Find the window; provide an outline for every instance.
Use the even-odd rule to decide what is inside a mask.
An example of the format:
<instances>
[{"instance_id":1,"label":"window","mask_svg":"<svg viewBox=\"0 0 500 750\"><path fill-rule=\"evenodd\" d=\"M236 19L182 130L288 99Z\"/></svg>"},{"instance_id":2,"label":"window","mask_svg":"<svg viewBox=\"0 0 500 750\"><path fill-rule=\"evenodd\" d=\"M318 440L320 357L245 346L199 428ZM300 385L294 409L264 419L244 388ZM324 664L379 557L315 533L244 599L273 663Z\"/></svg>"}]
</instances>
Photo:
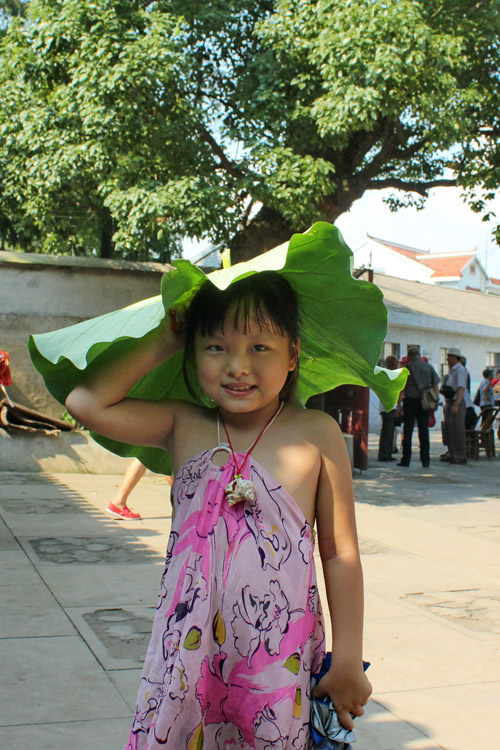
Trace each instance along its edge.
<instances>
[{"instance_id":1,"label":"window","mask_svg":"<svg viewBox=\"0 0 500 750\"><path fill-rule=\"evenodd\" d=\"M486 362L486 366L491 368L498 369L500 368L500 352L487 352Z\"/></svg>"},{"instance_id":2,"label":"window","mask_svg":"<svg viewBox=\"0 0 500 750\"><path fill-rule=\"evenodd\" d=\"M476 265L473 263L472 262L469 268L471 275L475 275L476 273Z\"/></svg>"},{"instance_id":3,"label":"window","mask_svg":"<svg viewBox=\"0 0 500 750\"><path fill-rule=\"evenodd\" d=\"M396 356L399 361L400 357L400 344L398 343L384 342L382 352L382 357L384 360L390 355Z\"/></svg>"}]
</instances>

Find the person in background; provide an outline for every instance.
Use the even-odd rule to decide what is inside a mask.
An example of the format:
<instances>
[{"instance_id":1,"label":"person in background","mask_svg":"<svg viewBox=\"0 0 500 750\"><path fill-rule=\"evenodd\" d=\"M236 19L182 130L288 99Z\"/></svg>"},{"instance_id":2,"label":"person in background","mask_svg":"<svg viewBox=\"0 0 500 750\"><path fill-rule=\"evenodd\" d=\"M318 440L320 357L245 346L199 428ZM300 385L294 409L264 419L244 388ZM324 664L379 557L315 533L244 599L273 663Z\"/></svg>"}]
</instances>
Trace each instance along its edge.
<instances>
[{"instance_id":1,"label":"person in background","mask_svg":"<svg viewBox=\"0 0 500 750\"><path fill-rule=\"evenodd\" d=\"M467 387L464 393L465 409L466 407L465 418L465 429L468 430L474 429L478 418L471 395L471 379L470 374L466 367L467 363L467 357L463 356L459 359L466 370L467 376Z\"/></svg>"},{"instance_id":2,"label":"person in background","mask_svg":"<svg viewBox=\"0 0 500 750\"><path fill-rule=\"evenodd\" d=\"M396 405L393 409L387 412L383 410L380 411L382 423L379 440L378 461L383 462L396 461L392 456L394 443L396 416ZM385 367L390 370L396 370L399 366L398 359L393 355L388 355L385 361Z\"/></svg>"},{"instance_id":3,"label":"person in background","mask_svg":"<svg viewBox=\"0 0 500 750\"><path fill-rule=\"evenodd\" d=\"M129 495L144 475L146 471L146 467L137 458L133 458L126 470L123 479L115 496L106 509L107 512L114 517L124 520L134 520L142 518L139 513L134 513L128 508L127 503ZM173 478L167 475L167 483L172 487Z\"/></svg>"},{"instance_id":4,"label":"person in background","mask_svg":"<svg viewBox=\"0 0 500 750\"><path fill-rule=\"evenodd\" d=\"M483 379L479 386L480 399L481 427L488 416L495 407L495 397L492 384L493 376L493 370L487 367L482 373Z\"/></svg>"},{"instance_id":5,"label":"person in background","mask_svg":"<svg viewBox=\"0 0 500 750\"><path fill-rule=\"evenodd\" d=\"M461 361L462 354L458 348L453 347L448 350L447 359L449 370L443 387L441 391L444 395L446 400L444 412L444 423L448 452L439 460L455 464L467 464L465 428L465 414L466 408L464 394L467 389L467 372Z\"/></svg>"},{"instance_id":6,"label":"person in background","mask_svg":"<svg viewBox=\"0 0 500 750\"><path fill-rule=\"evenodd\" d=\"M421 360L419 350L415 347L411 347L408 351L408 361L406 365L410 373L404 391L402 406L403 416L403 434L402 457L398 465L406 467L410 466L412 447L412 439L415 420L417 420L420 450L420 459L423 467L427 468L430 464L429 429L428 425L429 413L422 408L421 399L422 392L427 388L433 387L438 396L438 386L440 379L433 367L427 362Z\"/></svg>"},{"instance_id":7,"label":"person in background","mask_svg":"<svg viewBox=\"0 0 500 750\"><path fill-rule=\"evenodd\" d=\"M500 370L497 370L497 377L492 380L491 384L493 388L495 400L495 404L496 406L500 406Z\"/></svg>"}]
</instances>

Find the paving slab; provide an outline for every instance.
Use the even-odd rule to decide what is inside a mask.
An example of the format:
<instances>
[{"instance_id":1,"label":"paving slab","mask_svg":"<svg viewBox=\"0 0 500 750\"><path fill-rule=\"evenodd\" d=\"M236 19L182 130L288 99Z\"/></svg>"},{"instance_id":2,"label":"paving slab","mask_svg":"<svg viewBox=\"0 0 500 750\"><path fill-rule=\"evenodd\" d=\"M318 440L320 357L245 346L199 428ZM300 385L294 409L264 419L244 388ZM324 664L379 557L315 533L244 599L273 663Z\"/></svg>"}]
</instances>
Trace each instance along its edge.
<instances>
[{"instance_id":1,"label":"paving slab","mask_svg":"<svg viewBox=\"0 0 500 750\"><path fill-rule=\"evenodd\" d=\"M357 720L355 730L356 742L353 746L354 750L442 750L443 746L437 743L429 734L429 727L422 722L413 720L409 722L401 719L394 713L377 701L371 699L365 708L365 714L361 720Z\"/></svg>"},{"instance_id":2,"label":"paving slab","mask_svg":"<svg viewBox=\"0 0 500 750\"><path fill-rule=\"evenodd\" d=\"M127 703L130 709L130 715L132 716L134 710L140 682L142 672L142 668L132 668L128 669L121 669L117 670L111 669L107 670L108 675L116 687L120 694Z\"/></svg>"},{"instance_id":3,"label":"paving slab","mask_svg":"<svg viewBox=\"0 0 500 750\"><path fill-rule=\"evenodd\" d=\"M102 720L83 721L53 722L45 724L26 724L18 726L0 726L0 747L24 750L28 748L34 748L40 750L92 750L99 748L99 750L122 750L128 738L130 727L130 718L122 719L109 718Z\"/></svg>"},{"instance_id":4,"label":"paving slab","mask_svg":"<svg viewBox=\"0 0 500 750\"><path fill-rule=\"evenodd\" d=\"M421 717L421 721L430 735L447 750L476 750L486 748L490 749L498 748L499 742L498 722L496 706L500 705L500 681L477 684L467 684L424 690L413 690L380 694L377 699L392 713L404 722L413 722L414 717Z\"/></svg>"},{"instance_id":5,"label":"paving slab","mask_svg":"<svg viewBox=\"0 0 500 750\"><path fill-rule=\"evenodd\" d=\"M62 607L95 606L115 606L156 603L162 574L164 567L163 561L154 564L152 555L151 562L144 564L106 565L102 564L88 565L39 565L38 570L43 581L54 594Z\"/></svg>"},{"instance_id":6,"label":"paving slab","mask_svg":"<svg viewBox=\"0 0 500 750\"><path fill-rule=\"evenodd\" d=\"M128 706L117 692L112 683L96 661L93 655L78 636L19 638L0 638L0 662L2 666L2 680L0 684L0 705L2 709L2 722L3 726L39 723L116 718L126 718L129 713Z\"/></svg>"},{"instance_id":7,"label":"paving slab","mask_svg":"<svg viewBox=\"0 0 500 750\"><path fill-rule=\"evenodd\" d=\"M48 636L74 635L75 630L68 617L47 587L40 580L33 584L7 585L0 585L1 606L0 611L0 638L19 638L33 636L39 637Z\"/></svg>"},{"instance_id":8,"label":"paving slab","mask_svg":"<svg viewBox=\"0 0 500 750\"><path fill-rule=\"evenodd\" d=\"M105 670L125 670L141 667L144 661L151 634L154 616L156 611L155 606L126 606L117 607L73 607L65 609L80 634Z\"/></svg>"}]
</instances>

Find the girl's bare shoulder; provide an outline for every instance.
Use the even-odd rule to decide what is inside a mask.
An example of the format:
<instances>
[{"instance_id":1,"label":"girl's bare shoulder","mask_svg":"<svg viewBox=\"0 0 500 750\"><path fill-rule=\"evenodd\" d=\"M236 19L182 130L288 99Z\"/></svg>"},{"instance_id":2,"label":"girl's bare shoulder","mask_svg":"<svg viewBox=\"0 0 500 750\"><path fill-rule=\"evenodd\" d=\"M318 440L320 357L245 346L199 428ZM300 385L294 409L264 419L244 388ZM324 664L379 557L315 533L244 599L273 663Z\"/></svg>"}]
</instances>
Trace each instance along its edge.
<instances>
[{"instance_id":1,"label":"girl's bare shoulder","mask_svg":"<svg viewBox=\"0 0 500 750\"><path fill-rule=\"evenodd\" d=\"M303 439L315 445L323 452L323 448L343 439L341 430L335 419L326 413L318 410L291 406L288 411L290 422L301 432Z\"/></svg>"}]
</instances>

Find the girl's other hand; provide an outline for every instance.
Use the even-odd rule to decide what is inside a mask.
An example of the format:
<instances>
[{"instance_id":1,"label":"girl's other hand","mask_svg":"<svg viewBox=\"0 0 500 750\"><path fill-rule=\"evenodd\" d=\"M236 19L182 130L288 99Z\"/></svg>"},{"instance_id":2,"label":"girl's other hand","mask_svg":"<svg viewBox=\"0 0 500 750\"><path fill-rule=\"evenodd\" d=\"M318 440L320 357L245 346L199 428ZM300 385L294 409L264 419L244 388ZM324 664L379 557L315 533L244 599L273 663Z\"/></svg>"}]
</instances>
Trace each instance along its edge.
<instances>
[{"instance_id":1,"label":"girl's other hand","mask_svg":"<svg viewBox=\"0 0 500 750\"><path fill-rule=\"evenodd\" d=\"M354 729L354 724L353 718L358 717L364 714L364 707L372 691L372 687L364 672L362 664L358 665L335 663L320 681L313 692L313 697L319 698L327 696L332 700L340 722L347 729Z\"/></svg>"}]
</instances>

